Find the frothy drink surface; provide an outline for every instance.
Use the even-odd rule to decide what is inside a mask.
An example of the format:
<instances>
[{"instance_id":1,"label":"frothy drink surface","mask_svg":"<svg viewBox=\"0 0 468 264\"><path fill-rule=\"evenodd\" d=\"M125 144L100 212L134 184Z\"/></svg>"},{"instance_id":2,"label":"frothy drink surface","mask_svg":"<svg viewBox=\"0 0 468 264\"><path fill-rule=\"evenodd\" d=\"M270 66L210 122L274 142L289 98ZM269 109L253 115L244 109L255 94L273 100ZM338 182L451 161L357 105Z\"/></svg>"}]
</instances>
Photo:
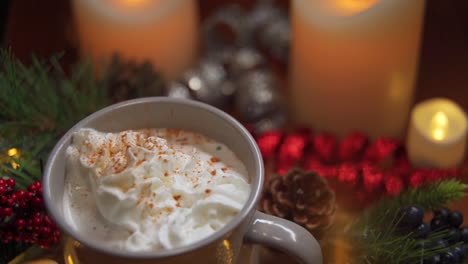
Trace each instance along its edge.
<instances>
[{"instance_id":1,"label":"frothy drink surface","mask_svg":"<svg viewBox=\"0 0 468 264\"><path fill-rule=\"evenodd\" d=\"M72 143L67 150L67 172L63 208L67 221L86 236L109 246L130 251L150 251L168 249L189 244L209 236L229 222L242 208L248 198L250 191L246 168L233 152L224 145L199 134L187 131L166 129L148 129L110 133L104 133L91 129L81 129L73 135Z\"/></svg>"}]
</instances>

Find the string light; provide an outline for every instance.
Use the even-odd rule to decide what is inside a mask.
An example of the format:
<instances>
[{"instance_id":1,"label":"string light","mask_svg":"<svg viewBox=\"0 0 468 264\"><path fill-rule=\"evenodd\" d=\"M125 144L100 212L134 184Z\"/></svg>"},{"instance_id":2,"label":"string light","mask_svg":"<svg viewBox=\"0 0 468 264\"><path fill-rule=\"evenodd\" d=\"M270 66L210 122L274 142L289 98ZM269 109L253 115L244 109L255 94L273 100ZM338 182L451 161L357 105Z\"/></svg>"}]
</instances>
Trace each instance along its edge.
<instances>
[{"instance_id":1,"label":"string light","mask_svg":"<svg viewBox=\"0 0 468 264\"><path fill-rule=\"evenodd\" d=\"M16 169L20 167L20 166L16 161L12 160L20 157L20 151L16 148L10 148L7 152L7 156L13 159L10 159L10 163L13 169Z\"/></svg>"}]
</instances>

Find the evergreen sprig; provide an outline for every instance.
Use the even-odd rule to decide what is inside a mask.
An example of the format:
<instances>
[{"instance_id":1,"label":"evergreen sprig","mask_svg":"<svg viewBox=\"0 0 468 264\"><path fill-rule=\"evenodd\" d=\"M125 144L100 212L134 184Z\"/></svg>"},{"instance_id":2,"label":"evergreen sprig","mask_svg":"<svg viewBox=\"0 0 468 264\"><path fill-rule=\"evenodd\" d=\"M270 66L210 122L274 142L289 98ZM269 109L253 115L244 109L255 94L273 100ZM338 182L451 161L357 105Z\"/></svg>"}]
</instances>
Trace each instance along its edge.
<instances>
[{"instance_id":1,"label":"evergreen sprig","mask_svg":"<svg viewBox=\"0 0 468 264\"><path fill-rule=\"evenodd\" d=\"M442 207L463 197L468 187L468 185L462 183L454 179L449 179L451 180L440 181L420 187L420 188L409 189L394 198L383 198L376 204L367 210L364 216L363 220L365 220L367 225L379 225L383 222L377 221L381 219L379 218L386 217L389 213L393 213L403 206L417 204L426 210L430 210Z\"/></svg>"},{"instance_id":2,"label":"evergreen sprig","mask_svg":"<svg viewBox=\"0 0 468 264\"><path fill-rule=\"evenodd\" d=\"M9 50L0 50L0 159L9 159L19 165L18 169L14 170L4 161L0 170L0 177L14 177L19 187L23 187L36 180L41 178L41 161L45 162L48 153L58 138L80 119L108 104L107 88L105 83L97 80L89 63L81 63L73 66L67 75L61 67L59 61L61 55L52 56L49 60L42 60L33 56L31 65L26 66L13 56ZM5 157L6 153L9 148L18 148L21 155L17 157Z\"/></svg>"},{"instance_id":3,"label":"evergreen sprig","mask_svg":"<svg viewBox=\"0 0 468 264\"><path fill-rule=\"evenodd\" d=\"M398 225L401 219L398 213L400 208L409 205L418 205L427 210L431 210L445 206L450 203L463 197L466 193L468 186L456 180L452 179L433 183L413 189L410 189L394 198L383 198L373 206L367 210L359 220L354 225L349 235L353 238L358 238L361 242L359 247L355 248L361 252L359 262L370 263L420 263L423 259L445 251L449 248L433 247L426 245L433 245L433 242L446 236L446 231L442 231L433 233L425 240L417 240L412 233L399 232ZM418 244L422 242L426 244L425 250ZM452 248L458 245L452 245L450 248Z\"/></svg>"}]
</instances>

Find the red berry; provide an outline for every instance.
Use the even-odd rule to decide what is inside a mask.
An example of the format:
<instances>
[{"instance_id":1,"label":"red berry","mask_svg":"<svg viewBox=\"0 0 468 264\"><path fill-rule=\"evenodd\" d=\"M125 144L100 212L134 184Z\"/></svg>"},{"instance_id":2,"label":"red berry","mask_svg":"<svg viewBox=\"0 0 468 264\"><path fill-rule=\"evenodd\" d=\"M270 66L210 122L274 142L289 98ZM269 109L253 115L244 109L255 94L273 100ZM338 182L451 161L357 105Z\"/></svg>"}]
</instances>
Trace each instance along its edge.
<instances>
[{"instance_id":1,"label":"red berry","mask_svg":"<svg viewBox=\"0 0 468 264\"><path fill-rule=\"evenodd\" d=\"M36 187L35 184L32 184L28 186L28 191L31 192L35 192L36 191Z\"/></svg>"},{"instance_id":2,"label":"red berry","mask_svg":"<svg viewBox=\"0 0 468 264\"><path fill-rule=\"evenodd\" d=\"M48 227L41 227L40 230L40 234L43 236L49 236L51 232L51 229Z\"/></svg>"},{"instance_id":3,"label":"red berry","mask_svg":"<svg viewBox=\"0 0 468 264\"><path fill-rule=\"evenodd\" d=\"M14 235L11 231L7 231L9 232L4 233L2 237L2 240L4 243L8 243L14 239Z\"/></svg>"},{"instance_id":4,"label":"red berry","mask_svg":"<svg viewBox=\"0 0 468 264\"><path fill-rule=\"evenodd\" d=\"M36 197L32 199L31 204L34 205L32 206L37 208L35 209L42 209L43 207L43 202L41 198Z\"/></svg>"},{"instance_id":5,"label":"red berry","mask_svg":"<svg viewBox=\"0 0 468 264\"><path fill-rule=\"evenodd\" d=\"M57 228L54 232L53 237L52 235L52 240L54 244L59 242L60 238L60 232Z\"/></svg>"},{"instance_id":6,"label":"red berry","mask_svg":"<svg viewBox=\"0 0 468 264\"><path fill-rule=\"evenodd\" d=\"M6 185L11 188L13 189L15 186L15 180L11 178L10 178L6 180Z\"/></svg>"},{"instance_id":7,"label":"red berry","mask_svg":"<svg viewBox=\"0 0 468 264\"><path fill-rule=\"evenodd\" d=\"M23 210L27 209L26 202L23 200L19 201L17 204L18 208Z\"/></svg>"},{"instance_id":8,"label":"red berry","mask_svg":"<svg viewBox=\"0 0 468 264\"><path fill-rule=\"evenodd\" d=\"M26 221L23 219L16 219L16 223L15 223L18 229L20 230L24 228L26 224Z\"/></svg>"},{"instance_id":9,"label":"red berry","mask_svg":"<svg viewBox=\"0 0 468 264\"><path fill-rule=\"evenodd\" d=\"M14 213L13 212L12 208L8 207L6 208L4 208L3 211L3 215L6 216L10 216Z\"/></svg>"},{"instance_id":10,"label":"red berry","mask_svg":"<svg viewBox=\"0 0 468 264\"><path fill-rule=\"evenodd\" d=\"M45 215L43 219L44 223L49 226L55 225L54 224L48 215Z\"/></svg>"},{"instance_id":11,"label":"red berry","mask_svg":"<svg viewBox=\"0 0 468 264\"><path fill-rule=\"evenodd\" d=\"M19 190L16 192L16 196L19 198L17 199L23 199L27 197L27 192L23 190Z\"/></svg>"},{"instance_id":12,"label":"red berry","mask_svg":"<svg viewBox=\"0 0 468 264\"><path fill-rule=\"evenodd\" d=\"M0 179L0 186L5 186L6 182L5 179L1 178Z\"/></svg>"},{"instance_id":13,"label":"red berry","mask_svg":"<svg viewBox=\"0 0 468 264\"><path fill-rule=\"evenodd\" d=\"M15 193L11 195L10 196L10 201L11 199L13 203L14 202L18 200L18 197L16 193Z\"/></svg>"},{"instance_id":14,"label":"red berry","mask_svg":"<svg viewBox=\"0 0 468 264\"><path fill-rule=\"evenodd\" d=\"M6 189L4 185L0 184L0 195L3 195L6 191Z\"/></svg>"},{"instance_id":15,"label":"red berry","mask_svg":"<svg viewBox=\"0 0 468 264\"><path fill-rule=\"evenodd\" d=\"M6 202L6 205L9 206L13 206L15 201L10 197Z\"/></svg>"},{"instance_id":16,"label":"red berry","mask_svg":"<svg viewBox=\"0 0 468 264\"><path fill-rule=\"evenodd\" d=\"M42 221L41 217L37 217L37 216L33 218L33 225L36 226L36 227L41 225Z\"/></svg>"}]
</instances>

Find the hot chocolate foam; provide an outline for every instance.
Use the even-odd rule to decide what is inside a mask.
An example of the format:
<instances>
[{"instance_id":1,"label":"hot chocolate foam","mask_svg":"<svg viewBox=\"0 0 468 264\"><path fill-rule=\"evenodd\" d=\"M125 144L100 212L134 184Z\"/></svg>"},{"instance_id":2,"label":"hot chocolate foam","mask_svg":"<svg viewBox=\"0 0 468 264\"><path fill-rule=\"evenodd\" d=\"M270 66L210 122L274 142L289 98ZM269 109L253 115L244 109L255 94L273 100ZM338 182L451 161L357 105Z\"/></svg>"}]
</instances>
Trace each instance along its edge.
<instances>
[{"instance_id":1,"label":"hot chocolate foam","mask_svg":"<svg viewBox=\"0 0 468 264\"><path fill-rule=\"evenodd\" d=\"M146 251L172 248L192 243L208 236L225 225L241 210L249 195L250 191L246 169L232 151L222 144L198 134L186 131L165 129L149 129L111 133L104 133L91 129L81 129L73 135L73 143L67 148L67 185L64 197L64 211L68 222L81 232L111 246L133 251Z\"/></svg>"}]
</instances>

